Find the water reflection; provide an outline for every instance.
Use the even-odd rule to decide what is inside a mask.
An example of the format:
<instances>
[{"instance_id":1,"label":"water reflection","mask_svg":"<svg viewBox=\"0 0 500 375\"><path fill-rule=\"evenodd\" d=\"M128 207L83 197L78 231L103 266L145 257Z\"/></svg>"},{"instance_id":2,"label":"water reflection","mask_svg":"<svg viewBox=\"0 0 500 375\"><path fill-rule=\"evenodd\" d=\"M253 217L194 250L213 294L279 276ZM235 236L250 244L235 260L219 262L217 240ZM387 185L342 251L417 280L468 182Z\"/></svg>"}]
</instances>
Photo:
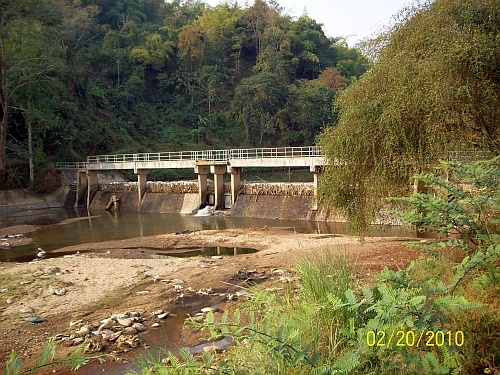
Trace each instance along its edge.
<instances>
[{"instance_id":1,"label":"water reflection","mask_svg":"<svg viewBox=\"0 0 500 375\"><path fill-rule=\"evenodd\" d=\"M141 237L177 232L216 229L264 227L284 227L302 233L347 234L344 223L331 223L266 219L244 218L222 216L199 217L187 215L145 212L107 211L103 210L81 211L58 209L53 209L0 215L0 228L19 224L42 225L40 229L26 235L33 239L33 243L29 245L0 250L0 261L12 260L18 257L28 257L36 254L36 248L41 247L47 252L67 246L85 243ZM390 228L385 232L374 226L371 235L378 236L394 236L409 235L400 227Z\"/></svg>"},{"instance_id":2,"label":"water reflection","mask_svg":"<svg viewBox=\"0 0 500 375\"><path fill-rule=\"evenodd\" d=\"M181 251L178 249L166 251L158 252L152 257L160 259L172 257L180 257L209 256L220 256L224 255L229 256L236 255L240 255L253 253L258 250L250 248L232 247L227 247L217 246L215 247L207 247L187 248L183 248Z\"/></svg>"}]
</instances>

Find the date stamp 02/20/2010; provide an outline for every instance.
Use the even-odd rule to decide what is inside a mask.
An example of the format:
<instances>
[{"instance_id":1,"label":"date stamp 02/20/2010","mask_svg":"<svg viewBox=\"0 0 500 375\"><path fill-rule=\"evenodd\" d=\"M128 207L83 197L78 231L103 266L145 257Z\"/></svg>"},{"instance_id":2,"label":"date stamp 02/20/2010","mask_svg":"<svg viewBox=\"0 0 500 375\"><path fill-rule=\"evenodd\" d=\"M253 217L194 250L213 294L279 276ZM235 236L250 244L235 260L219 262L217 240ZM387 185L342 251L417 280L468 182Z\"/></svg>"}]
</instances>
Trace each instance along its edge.
<instances>
[{"instance_id":1,"label":"date stamp 02/20/2010","mask_svg":"<svg viewBox=\"0 0 500 375\"><path fill-rule=\"evenodd\" d=\"M366 342L369 347L388 347L393 345L397 347L432 347L455 346L460 347L464 345L465 339L463 331L420 331L420 332L412 330L395 330L389 331L379 330L375 331L371 330L366 333Z\"/></svg>"}]
</instances>

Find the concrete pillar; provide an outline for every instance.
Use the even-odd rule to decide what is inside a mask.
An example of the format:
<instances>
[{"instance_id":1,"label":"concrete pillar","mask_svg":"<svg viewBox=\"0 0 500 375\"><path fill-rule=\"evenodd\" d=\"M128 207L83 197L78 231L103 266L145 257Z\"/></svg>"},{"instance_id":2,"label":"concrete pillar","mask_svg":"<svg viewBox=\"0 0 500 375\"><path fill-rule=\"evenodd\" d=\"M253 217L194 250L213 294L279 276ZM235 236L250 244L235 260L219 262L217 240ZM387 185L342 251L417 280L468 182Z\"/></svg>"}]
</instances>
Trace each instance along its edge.
<instances>
[{"instance_id":1,"label":"concrete pillar","mask_svg":"<svg viewBox=\"0 0 500 375\"><path fill-rule=\"evenodd\" d=\"M242 168L240 167L228 167L227 171L230 173L231 177L231 203L233 206L236 200L236 195L239 190L241 186L241 178Z\"/></svg>"},{"instance_id":2,"label":"concrete pillar","mask_svg":"<svg viewBox=\"0 0 500 375\"><path fill-rule=\"evenodd\" d=\"M210 168L211 173L214 175L214 187L215 197L214 201L215 209L219 209L224 208L224 193L223 176L227 169L226 165L211 165Z\"/></svg>"},{"instance_id":3,"label":"concrete pillar","mask_svg":"<svg viewBox=\"0 0 500 375\"><path fill-rule=\"evenodd\" d=\"M147 176L148 170L144 169L139 169L137 170L138 182L138 198L140 203L142 201L141 200L145 193L147 189Z\"/></svg>"},{"instance_id":4,"label":"concrete pillar","mask_svg":"<svg viewBox=\"0 0 500 375\"><path fill-rule=\"evenodd\" d=\"M194 170L194 171L198 176L198 186L199 202L199 206L200 206L204 205L207 201L207 173L208 175L210 169L208 165L195 165Z\"/></svg>"},{"instance_id":5,"label":"concrete pillar","mask_svg":"<svg viewBox=\"0 0 500 375\"><path fill-rule=\"evenodd\" d=\"M77 173L77 179L76 196L76 200L74 206L77 207L84 197L84 194L87 189L87 176L86 178L87 171L85 170L78 170Z\"/></svg>"},{"instance_id":6,"label":"concrete pillar","mask_svg":"<svg viewBox=\"0 0 500 375\"><path fill-rule=\"evenodd\" d=\"M87 191L87 207L89 207L92 199L95 193L98 189L98 180L97 171L95 170L87 170L87 180L88 184Z\"/></svg>"},{"instance_id":7,"label":"concrete pillar","mask_svg":"<svg viewBox=\"0 0 500 375\"><path fill-rule=\"evenodd\" d=\"M318 209L318 191L319 181L323 172L323 167L321 166L311 166L309 171L313 172L313 185L314 193L312 205L311 210L313 211L317 211Z\"/></svg>"}]
</instances>

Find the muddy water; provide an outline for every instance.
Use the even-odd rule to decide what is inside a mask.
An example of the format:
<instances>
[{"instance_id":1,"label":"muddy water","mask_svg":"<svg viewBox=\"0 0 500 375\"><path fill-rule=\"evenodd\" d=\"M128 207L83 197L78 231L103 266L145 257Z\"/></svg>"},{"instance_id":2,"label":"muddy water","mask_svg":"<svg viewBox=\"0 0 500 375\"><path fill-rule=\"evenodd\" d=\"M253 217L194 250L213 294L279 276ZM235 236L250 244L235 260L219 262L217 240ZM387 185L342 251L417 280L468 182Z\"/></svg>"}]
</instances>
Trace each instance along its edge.
<instances>
[{"instance_id":1,"label":"muddy water","mask_svg":"<svg viewBox=\"0 0 500 375\"><path fill-rule=\"evenodd\" d=\"M299 232L333 234L346 234L345 226L341 223L314 222L233 217L219 215L207 217L199 217L188 215L144 212L108 211L103 210L81 211L57 209L52 210L26 211L8 215L4 214L0 215L0 228L23 224L40 225L39 229L25 236L32 238L33 243L21 247L0 248L0 261L28 260L36 255L38 246L42 248L47 252L67 246L91 242L98 242L108 240L116 240L192 230L223 229L248 227L286 227ZM371 235L386 236L395 236L408 235L399 227L390 228L384 232L374 226Z\"/></svg>"}]
</instances>

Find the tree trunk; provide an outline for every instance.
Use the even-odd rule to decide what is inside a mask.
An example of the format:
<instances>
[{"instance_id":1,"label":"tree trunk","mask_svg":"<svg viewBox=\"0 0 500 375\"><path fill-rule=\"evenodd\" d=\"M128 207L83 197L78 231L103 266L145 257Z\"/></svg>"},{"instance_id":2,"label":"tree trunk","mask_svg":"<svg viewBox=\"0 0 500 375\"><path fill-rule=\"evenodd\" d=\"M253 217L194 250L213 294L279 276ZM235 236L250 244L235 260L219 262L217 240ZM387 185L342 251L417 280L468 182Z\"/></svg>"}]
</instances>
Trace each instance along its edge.
<instances>
[{"instance_id":1,"label":"tree trunk","mask_svg":"<svg viewBox=\"0 0 500 375\"><path fill-rule=\"evenodd\" d=\"M30 188L33 188L34 182L34 174L33 155L32 134L32 126L31 121L28 120L28 144L29 164L29 168L30 184Z\"/></svg>"},{"instance_id":2,"label":"tree trunk","mask_svg":"<svg viewBox=\"0 0 500 375\"><path fill-rule=\"evenodd\" d=\"M8 116L10 102L8 98L5 98L4 103L2 120L0 124L0 181L4 179L6 171L6 140L7 136Z\"/></svg>"}]
</instances>

